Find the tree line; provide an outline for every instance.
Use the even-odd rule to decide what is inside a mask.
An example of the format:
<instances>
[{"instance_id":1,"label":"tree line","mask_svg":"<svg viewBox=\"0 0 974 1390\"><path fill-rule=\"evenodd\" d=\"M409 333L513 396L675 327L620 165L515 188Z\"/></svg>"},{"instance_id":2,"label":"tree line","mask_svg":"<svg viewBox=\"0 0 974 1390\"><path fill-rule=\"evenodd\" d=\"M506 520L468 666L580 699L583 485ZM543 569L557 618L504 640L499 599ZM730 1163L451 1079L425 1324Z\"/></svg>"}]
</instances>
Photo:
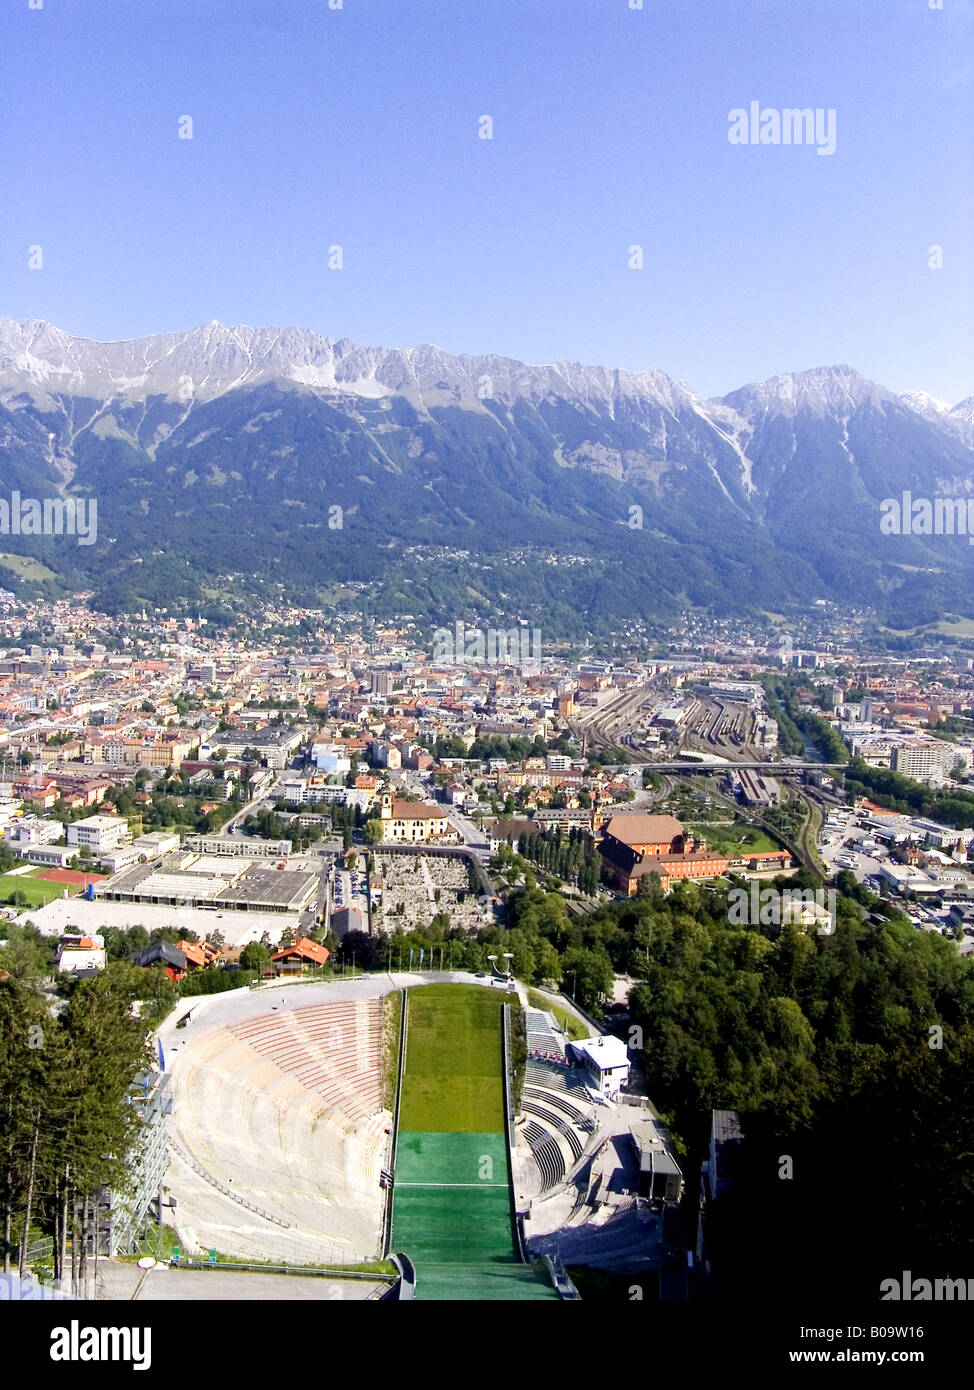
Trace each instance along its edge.
<instances>
[{"instance_id":1,"label":"tree line","mask_svg":"<svg viewBox=\"0 0 974 1390\"><path fill-rule=\"evenodd\" d=\"M31 1241L46 1234L53 1240L53 1277L76 1289L84 1283L89 1252L96 1241L103 1190L124 1194L128 1183L127 1160L140 1126L137 1108L131 1102L138 1076L148 1070L152 1057L146 1020L133 1016L132 1003L142 996L143 973L121 962L92 979L77 981L67 987L57 1009L40 987L46 967L43 951L22 935L0 951L0 1251L4 1273L15 1267L24 1275Z\"/></svg>"},{"instance_id":2,"label":"tree line","mask_svg":"<svg viewBox=\"0 0 974 1390\"><path fill-rule=\"evenodd\" d=\"M785 1259L791 1299L837 1293L876 1298L879 1278L905 1268L961 1273L974 1255L974 1174L968 1161L974 1140L974 967L939 936L916 931L906 918L849 878L840 881L835 934L819 936L793 926L730 925L725 894L679 885L666 897L636 900L617 917L643 955L632 967L639 980L629 993L631 1024L639 1030L646 1087L690 1156L685 1171L693 1174L706 1154L712 1109L733 1109L741 1115L745 1137L736 1185L712 1214L714 1267L718 1292L731 1299L767 1285ZM696 1221L696 1191L687 1194L688 1231Z\"/></svg>"},{"instance_id":3,"label":"tree line","mask_svg":"<svg viewBox=\"0 0 974 1390\"><path fill-rule=\"evenodd\" d=\"M518 836L517 854L559 880L574 884L582 892L590 896L595 894L600 880L601 858L591 845L589 837L578 827L570 826L567 836L559 825L549 830ZM502 869L513 857L513 846L509 843L500 847L498 858Z\"/></svg>"},{"instance_id":4,"label":"tree line","mask_svg":"<svg viewBox=\"0 0 974 1390\"><path fill-rule=\"evenodd\" d=\"M853 797L868 797L884 807L909 815L932 819L940 823L959 829L974 827L974 793L958 788L950 787L939 789L930 788L888 768L874 767L859 758L854 758L850 763L845 784L847 793Z\"/></svg>"}]
</instances>

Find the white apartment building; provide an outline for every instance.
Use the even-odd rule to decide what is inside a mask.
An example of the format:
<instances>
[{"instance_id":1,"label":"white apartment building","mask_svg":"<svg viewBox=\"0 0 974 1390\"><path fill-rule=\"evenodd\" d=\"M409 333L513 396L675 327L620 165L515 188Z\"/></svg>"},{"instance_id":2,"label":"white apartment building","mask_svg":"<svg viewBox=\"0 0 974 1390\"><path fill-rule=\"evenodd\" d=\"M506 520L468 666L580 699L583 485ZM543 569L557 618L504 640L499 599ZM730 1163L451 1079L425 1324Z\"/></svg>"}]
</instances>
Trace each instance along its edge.
<instances>
[{"instance_id":1,"label":"white apartment building","mask_svg":"<svg viewBox=\"0 0 974 1390\"><path fill-rule=\"evenodd\" d=\"M842 725L840 730L846 743L850 745L853 756L859 757L868 764L875 767L892 767L893 744L889 737L875 733L852 733L854 726Z\"/></svg>"},{"instance_id":2,"label":"white apartment building","mask_svg":"<svg viewBox=\"0 0 974 1390\"><path fill-rule=\"evenodd\" d=\"M288 778L281 783L280 793L284 801L292 805L336 804L358 806L366 810L373 799L372 793L364 790L347 788L341 785L324 784L300 778Z\"/></svg>"},{"instance_id":3,"label":"white apartment building","mask_svg":"<svg viewBox=\"0 0 974 1390\"><path fill-rule=\"evenodd\" d=\"M400 749L391 743L376 741L372 746L372 751L376 766L385 767L391 770L401 769L402 763L402 755Z\"/></svg>"},{"instance_id":4,"label":"white apartment building","mask_svg":"<svg viewBox=\"0 0 974 1390\"><path fill-rule=\"evenodd\" d=\"M910 741L894 748L892 766L894 771L920 781L931 776L942 776L949 772L964 756L957 746L942 740L932 739Z\"/></svg>"},{"instance_id":5,"label":"white apartment building","mask_svg":"<svg viewBox=\"0 0 974 1390\"><path fill-rule=\"evenodd\" d=\"M66 835L68 845L81 847L86 846L96 853L106 852L120 848L125 842L129 833L127 822L123 818L98 815L93 815L74 822L67 826Z\"/></svg>"},{"instance_id":6,"label":"white apartment building","mask_svg":"<svg viewBox=\"0 0 974 1390\"><path fill-rule=\"evenodd\" d=\"M5 839L12 847L21 848L32 845L52 844L61 838L64 828L59 820L31 816L26 816L10 825L5 834Z\"/></svg>"}]
</instances>

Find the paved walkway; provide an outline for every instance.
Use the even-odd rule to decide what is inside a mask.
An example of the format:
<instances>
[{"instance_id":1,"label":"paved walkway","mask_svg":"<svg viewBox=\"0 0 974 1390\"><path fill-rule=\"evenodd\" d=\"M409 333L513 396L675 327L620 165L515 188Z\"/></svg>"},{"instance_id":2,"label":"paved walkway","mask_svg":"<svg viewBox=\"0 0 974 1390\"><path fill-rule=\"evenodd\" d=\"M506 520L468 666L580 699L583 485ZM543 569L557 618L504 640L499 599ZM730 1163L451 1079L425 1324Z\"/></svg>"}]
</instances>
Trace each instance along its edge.
<instances>
[{"instance_id":1,"label":"paved walkway","mask_svg":"<svg viewBox=\"0 0 974 1390\"><path fill-rule=\"evenodd\" d=\"M429 862L426 857L422 857L420 862L426 888L428 902L433 905L434 901L435 887L429 869Z\"/></svg>"},{"instance_id":2,"label":"paved walkway","mask_svg":"<svg viewBox=\"0 0 974 1390\"><path fill-rule=\"evenodd\" d=\"M258 1301L262 1302L299 1301L363 1301L379 1286L369 1280L345 1280L311 1276L278 1275L232 1271L191 1271L157 1267L146 1274L134 1264L115 1261L101 1261L98 1265L95 1298L99 1300L131 1300L138 1289L138 1301Z\"/></svg>"}]
</instances>

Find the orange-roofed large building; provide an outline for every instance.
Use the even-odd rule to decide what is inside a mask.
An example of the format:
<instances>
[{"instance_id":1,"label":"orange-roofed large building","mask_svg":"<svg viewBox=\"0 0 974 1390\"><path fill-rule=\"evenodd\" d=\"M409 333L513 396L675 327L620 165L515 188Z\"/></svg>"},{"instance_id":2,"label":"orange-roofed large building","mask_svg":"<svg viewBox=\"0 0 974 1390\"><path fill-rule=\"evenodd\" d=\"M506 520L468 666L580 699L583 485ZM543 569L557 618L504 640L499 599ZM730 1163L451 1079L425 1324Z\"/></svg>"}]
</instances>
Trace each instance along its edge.
<instances>
[{"instance_id":1,"label":"orange-roofed large building","mask_svg":"<svg viewBox=\"0 0 974 1390\"><path fill-rule=\"evenodd\" d=\"M606 826L600 850L606 868L618 890L631 896L638 892L639 879L653 873L658 874L664 893L675 879L706 879L726 874L730 862L727 857L708 850L705 842L686 831L678 818L668 815L630 814L611 817Z\"/></svg>"},{"instance_id":2,"label":"orange-roofed large building","mask_svg":"<svg viewBox=\"0 0 974 1390\"><path fill-rule=\"evenodd\" d=\"M273 954L271 960L285 973L296 973L308 967L320 967L325 965L330 954L327 948L305 937L301 937L294 944Z\"/></svg>"},{"instance_id":3,"label":"orange-roofed large building","mask_svg":"<svg viewBox=\"0 0 974 1390\"><path fill-rule=\"evenodd\" d=\"M672 815L634 814L612 816L605 828L605 837L610 837L641 855L659 855L669 853L681 853L684 847L685 833L682 823Z\"/></svg>"}]
</instances>

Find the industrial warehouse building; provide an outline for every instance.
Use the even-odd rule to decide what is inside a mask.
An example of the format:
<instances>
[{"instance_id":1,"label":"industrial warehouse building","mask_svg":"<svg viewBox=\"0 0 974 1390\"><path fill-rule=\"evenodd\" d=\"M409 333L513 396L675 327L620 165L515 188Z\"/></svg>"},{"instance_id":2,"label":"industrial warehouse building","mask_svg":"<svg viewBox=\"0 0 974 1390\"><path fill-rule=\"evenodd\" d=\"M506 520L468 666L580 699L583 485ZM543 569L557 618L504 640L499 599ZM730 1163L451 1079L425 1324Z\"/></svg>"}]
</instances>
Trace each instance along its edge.
<instances>
[{"instance_id":1,"label":"industrial warehouse building","mask_svg":"<svg viewBox=\"0 0 974 1390\"><path fill-rule=\"evenodd\" d=\"M310 902L317 889L317 877L313 874L274 867L237 856L229 857L210 856L183 849L158 861L137 865L125 870L98 886L97 897L109 901L158 904L175 906L223 908L232 911L298 913Z\"/></svg>"},{"instance_id":2,"label":"industrial warehouse building","mask_svg":"<svg viewBox=\"0 0 974 1390\"><path fill-rule=\"evenodd\" d=\"M744 804L759 807L769 807L780 802L780 786L776 779L747 769L739 769L728 775L728 781L732 791Z\"/></svg>"}]
</instances>

